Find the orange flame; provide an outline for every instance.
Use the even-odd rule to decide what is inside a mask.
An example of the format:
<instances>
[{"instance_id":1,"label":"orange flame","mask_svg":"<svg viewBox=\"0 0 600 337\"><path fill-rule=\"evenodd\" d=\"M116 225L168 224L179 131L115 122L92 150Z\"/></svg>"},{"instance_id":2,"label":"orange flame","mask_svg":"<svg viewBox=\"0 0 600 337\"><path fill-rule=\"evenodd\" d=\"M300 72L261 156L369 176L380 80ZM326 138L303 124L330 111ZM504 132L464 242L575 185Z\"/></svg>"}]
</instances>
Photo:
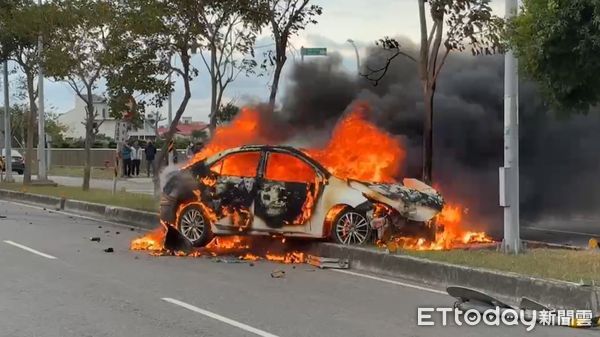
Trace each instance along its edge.
<instances>
[{"instance_id":1,"label":"orange flame","mask_svg":"<svg viewBox=\"0 0 600 337\"><path fill-rule=\"evenodd\" d=\"M359 102L354 105L352 110L343 117L334 129L330 143L323 148L317 148L305 149L304 152L319 162L332 173L341 178L348 178L365 181L380 182L393 182L401 167L406 157L406 152L401 143L399 138L379 129L367 119L370 109L367 103ZM238 115L230 124L222 126L216 129L214 136L205 148L194 156L184 167L188 167L208 157L230 148L251 144L273 145L279 143L269 135L268 130L261 126L259 112L251 108L243 108ZM293 169L281 165L281 170L273 171L273 175L286 177L295 181L299 176L303 182L309 175L300 167Z\"/></svg>"},{"instance_id":2,"label":"orange flame","mask_svg":"<svg viewBox=\"0 0 600 337\"><path fill-rule=\"evenodd\" d=\"M417 250L445 250L455 248L461 245L487 243L491 243L495 241L484 232L480 232L468 231L464 229L463 220L464 209L456 205L446 205L438 215L436 221L439 225L443 226L443 231L436 234L435 241L429 241L423 238L405 237L394 237L386 242L379 242L379 246L388 248L392 252L398 249Z\"/></svg>"}]
</instances>

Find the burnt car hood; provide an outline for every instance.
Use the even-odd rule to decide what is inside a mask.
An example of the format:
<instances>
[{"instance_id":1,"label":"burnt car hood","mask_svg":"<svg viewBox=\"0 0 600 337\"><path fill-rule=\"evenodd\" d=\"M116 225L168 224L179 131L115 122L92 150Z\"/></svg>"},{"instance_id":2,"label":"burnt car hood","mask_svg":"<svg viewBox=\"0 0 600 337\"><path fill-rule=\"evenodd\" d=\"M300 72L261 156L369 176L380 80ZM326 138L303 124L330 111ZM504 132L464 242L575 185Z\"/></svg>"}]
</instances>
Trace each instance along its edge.
<instances>
[{"instance_id":1,"label":"burnt car hood","mask_svg":"<svg viewBox=\"0 0 600 337\"><path fill-rule=\"evenodd\" d=\"M354 180L347 181L351 187L363 193L364 196L373 202L377 202L385 204L395 209L404 217L413 221L429 221L434 217L442 210L444 203L442 196L434 189L428 185L416 179L404 179L402 183L379 183L365 182Z\"/></svg>"}]
</instances>

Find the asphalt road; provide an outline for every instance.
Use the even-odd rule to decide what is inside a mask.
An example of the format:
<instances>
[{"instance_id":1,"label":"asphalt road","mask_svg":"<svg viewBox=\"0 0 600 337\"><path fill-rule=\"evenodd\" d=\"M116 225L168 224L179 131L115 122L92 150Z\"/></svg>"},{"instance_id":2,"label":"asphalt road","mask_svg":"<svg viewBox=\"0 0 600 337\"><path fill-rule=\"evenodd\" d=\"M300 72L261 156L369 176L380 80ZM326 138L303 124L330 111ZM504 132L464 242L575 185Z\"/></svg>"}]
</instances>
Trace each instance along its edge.
<instances>
[{"instance_id":1,"label":"asphalt road","mask_svg":"<svg viewBox=\"0 0 600 337\"><path fill-rule=\"evenodd\" d=\"M0 336L89 337L112 336L118 337L233 336L344 336L435 336L457 334L461 336L593 336L596 332L556 327L538 327L531 333L526 332L524 327L442 326L426 327L417 326L417 308L421 306L451 306L454 300L437 289L422 288L400 280L371 278L328 270L316 270L306 265L289 266L262 261L254 265L219 263L207 258L154 257L144 252L128 251L129 240L140 233L104 222L4 201L0 202L0 232ZM278 268L287 271L284 278L271 278L270 273ZM92 236L101 236L101 242L90 242ZM112 247L115 253L104 253L104 248Z\"/></svg>"}]
</instances>

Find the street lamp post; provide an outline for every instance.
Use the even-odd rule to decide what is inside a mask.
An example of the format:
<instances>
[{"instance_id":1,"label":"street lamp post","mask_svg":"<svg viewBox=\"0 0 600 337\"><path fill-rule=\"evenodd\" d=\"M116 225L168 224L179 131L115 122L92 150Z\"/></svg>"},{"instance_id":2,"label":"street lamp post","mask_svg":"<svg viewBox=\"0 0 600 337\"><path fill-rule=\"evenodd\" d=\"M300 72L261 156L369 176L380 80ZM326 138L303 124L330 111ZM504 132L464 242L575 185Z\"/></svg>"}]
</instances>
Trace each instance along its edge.
<instances>
[{"instance_id":1,"label":"street lamp post","mask_svg":"<svg viewBox=\"0 0 600 337\"><path fill-rule=\"evenodd\" d=\"M504 237L502 245L504 252L514 254L518 254L521 249L519 215L519 134L518 107L518 62L512 50L508 50L505 54L504 111L504 166L500 168L500 205L504 207ZM505 0L506 11L505 15L508 20L516 15L518 8L518 0Z\"/></svg>"},{"instance_id":2,"label":"street lamp post","mask_svg":"<svg viewBox=\"0 0 600 337\"><path fill-rule=\"evenodd\" d=\"M44 97L44 72L41 60L43 53L43 40L41 34L38 38L38 52L39 62L38 66L39 70L38 79L38 135L37 156L38 164L38 180L43 181L48 181L47 172L45 147L45 120ZM42 0L38 0L38 4L41 8L42 4Z\"/></svg>"},{"instance_id":3,"label":"street lamp post","mask_svg":"<svg viewBox=\"0 0 600 337\"><path fill-rule=\"evenodd\" d=\"M347 42L351 44L353 47L355 51L356 56L357 70L357 74L361 75L360 74L360 59L358 49L355 44L354 40L350 39L348 39Z\"/></svg>"},{"instance_id":4,"label":"street lamp post","mask_svg":"<svg viewBox=\"0 0 600 337\"><path fill-rule=\"evenodd\" d=\"M172 92L169 92L168 101L168 124L170 128L170 126L172 122ZM168 165L172 164L174 160L174 153L169 151L167 155ZM169 83L171 82L172 76L170 71L168 79ZM170 60L170 66L172 63L172 57L171 55L169 62Z\"/></svg>"}]
</instances>

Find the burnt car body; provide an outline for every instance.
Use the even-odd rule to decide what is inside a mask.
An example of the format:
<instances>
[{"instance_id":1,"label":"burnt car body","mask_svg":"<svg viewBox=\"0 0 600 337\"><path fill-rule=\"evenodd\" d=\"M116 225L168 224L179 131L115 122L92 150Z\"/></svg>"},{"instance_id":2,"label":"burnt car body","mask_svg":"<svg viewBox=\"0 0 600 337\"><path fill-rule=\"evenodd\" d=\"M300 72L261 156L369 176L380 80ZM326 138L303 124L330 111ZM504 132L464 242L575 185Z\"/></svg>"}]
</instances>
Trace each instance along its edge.
<instances>
[{"instance_id":1,"label":"burnt car body","mask_svg":"<svg viewBox=\"0 0 600 337\"><path fill-rule=\"evenodd\" d=\"M405 179L403 184L398 183L390 184L364 182L336 177L318 162L296 148L285 146L248 145L223 151L168 175L161 199L161 221L170 229L176 229L195 246L204 246L215 235L275 235L321 239L328 239L345 244L362 244L368 241L373 229L378 229L380 237L383 229L392 227L401 230L435 232L434 220L443 207L443 199L437 191L418 180Z\"/></svg>"}]
</instances>

